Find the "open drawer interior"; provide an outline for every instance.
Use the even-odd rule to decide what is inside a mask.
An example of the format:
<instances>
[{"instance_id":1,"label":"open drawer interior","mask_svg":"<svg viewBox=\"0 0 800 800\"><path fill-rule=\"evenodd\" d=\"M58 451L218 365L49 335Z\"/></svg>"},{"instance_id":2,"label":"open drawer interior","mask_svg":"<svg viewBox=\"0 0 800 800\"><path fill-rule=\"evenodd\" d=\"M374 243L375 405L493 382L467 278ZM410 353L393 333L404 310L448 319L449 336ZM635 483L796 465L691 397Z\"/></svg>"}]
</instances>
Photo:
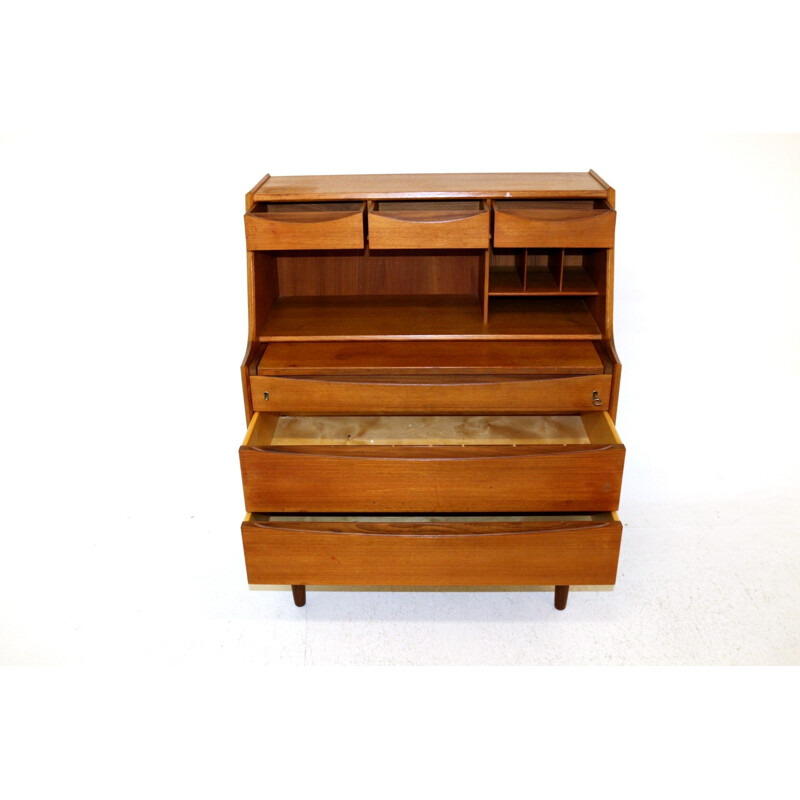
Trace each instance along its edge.
<instances>
[{"instance_id":1,"label":"open drawer interior","mask_svg":"<svg viewBox=\"0 0 800 800\"><path fill-rule=\"evenodd\" d=\"M389 524L398 525L407 525L411 531L417 526L430 525L466 524L492 528L519 524L540 526L559 525L563 523L594 523L603 524L618 520L617 512L607 512L592 514L470 514L455 515L451 514L427 515L394 515L390 514L354 515L313 514L303 515L256 513L247 514L246 521L257 523L271 523L276 526L287 524L309 523L330 526L342 523L373 526Z\"/></svg>"},{"instance_id":2,"label":"open drawer interior","mask_svg":"<svg viewBox=\"0 0 800 800\"><path fill-rule=\"evenodd\" d=\"M511 447L519 445L622 445L608 412L594 412L578 415L454 416L298 416L254 413L243 447L291 447L295 446L330 447L353 446L449 446L460 447L476 445Z\"/></svg>"},{"instance_id":3,"label":"open drawer interior","mask_svg":"<svg viewBox=\"0 0 800 800\"><path fill-rule=\"evenodd\" d=\"M535 218L558 219L581 219L603 214L611 210L605 200L554 200L498 200L494 203L496 211L503 212L512 212L521 216L529 216Z\"/></svg>"},{"instance_id":4,"label":"open drawer interior","mask_svg":"<svg viewBox=\"0 0 800 800\"><path fill-rule=\"evenodd\" d=\"M484 248L488 246L490 235L490 215L487 200L435 200L413 201L379 201L369 203L368 212L369 242L371 248L401 248Z\"/></svg>"},{"instance_id":5,"label":"open drawer interior","mask_svg":"<svg viewBox=\"0 0 800 800\"><path fill-rule=\"evenodd\" d=\"M256 203L249 213L261 218L284 222L331 221L345 216L349 216L363 212L365 204L361 202L325 202L323 203Z\"/></svg>"},{"instance_id":6,"label":"open drawer interior","mask_svg":"<svg viewBox=\"0 0 800 800\"><path fill-rule=\"evenodd\" d=\"M486 200L424 200L422 201L376 201L370 204L370 213L402 220L421 222L457 220L489 212Z\"/></svg>"},{"instance_id":7,"label":"open drawer interior","mask_svg":"<svg viewBox=\"0 0 800 800\"><path fill-rule=\"evenodd\" d=\"M603 201L595 200L546 201L540 200L501 200L494 203L494 247L576 248L580 247L613 248L616 212Z\"/></svg>"}]
</instances>

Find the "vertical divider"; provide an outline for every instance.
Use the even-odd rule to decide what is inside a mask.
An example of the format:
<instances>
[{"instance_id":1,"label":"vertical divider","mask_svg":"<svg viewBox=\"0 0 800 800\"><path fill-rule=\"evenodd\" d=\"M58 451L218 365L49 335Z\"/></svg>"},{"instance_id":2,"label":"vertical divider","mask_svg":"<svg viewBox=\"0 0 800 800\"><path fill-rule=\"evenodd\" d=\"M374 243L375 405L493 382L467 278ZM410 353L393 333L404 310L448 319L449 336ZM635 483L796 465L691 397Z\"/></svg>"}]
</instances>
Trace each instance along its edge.
<instances>
[{"instance_id":1,"label":"vertical divider","mask_svg":"<svg viewBox=\"0 0 800 800\"><path fill-rule=\"evenodd\" d=\"M547 257L548 267L553 277L559 292L563 291L564 256L564 248L560 249L555 249L548 252Z\"/></svg>"},{"instance_id":2,"label":"vertical divider","mask_svg":"<svg viewBox=\"0 0 800 800\"><path fill-rule=\"evenodd\" d=\"M528 252L527 248L523 248L522 250L515 253L516 268L520 281L522 287L522 291L527 291L527 279L528 257Z\"/></svg>"},{"instance_id":3,"label":"vertical divider","mask_svg":"<svg viewBox=\"0 0 800 800\"><path fill-rule=\"evenodd\" d=\"M479 258L482 258L483 286L482 306L483 320L483 324L488 324L488 309L489 297L490 275L491 253L491 245L483 253Z\"/></svg>"},{"instance_id":4,"label":"vertical divider","mask_svg":"<svg viewBox=\"0 0 800 800\"><path fill-rule=\"evenodd\" d=\"M483 324L488 324L488 307L489 301L490 279L491 256L493 244L493 231L494 205L492 200L487 198L485 201L489 216L490 229L488 246L483 255L483 293L482 302Z\"/></svg>"},{"instance_id":5,"label":"vertical divider","mask_svg":"<svg viewBox=\"0 0 800 800\"><path fill-rule=\"evenodd\" d=\"M364 255L369 257L369 224L368 222L370 213L374 208L374 201L368 200L365 208L363 222L364 250Z\"/></svg>"}]
</instances>

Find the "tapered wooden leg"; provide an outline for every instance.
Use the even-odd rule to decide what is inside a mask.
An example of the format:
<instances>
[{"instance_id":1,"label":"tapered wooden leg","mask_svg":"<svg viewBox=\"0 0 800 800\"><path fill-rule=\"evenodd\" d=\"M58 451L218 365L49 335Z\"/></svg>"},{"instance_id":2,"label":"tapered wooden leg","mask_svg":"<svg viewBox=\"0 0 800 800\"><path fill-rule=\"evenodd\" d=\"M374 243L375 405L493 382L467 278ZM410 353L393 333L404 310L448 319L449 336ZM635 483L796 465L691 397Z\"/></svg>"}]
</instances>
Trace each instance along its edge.
<instances>
[{"instance_id":1,"label":"tapered wooden leg","mask_svg":"<svg viewBox=\"0 0 800 800\"><path fill-rule=\"evenodd\" d=\"M566 608L569 590L569 585L562 585L558 586L555 586L555 608L558 610L563 610Z\"/></svg>"},{"instance_id":2,"label":"tapered wooden leg","mask_svg":"<svg viewBox=\"0 0 800 800\"><path fill-rule=\"evenodd\" d=\"M292 585L292 591L294 602L297 607L301 607L305 605L306 601L306 585Z\"/></svg>"}]
</instances>

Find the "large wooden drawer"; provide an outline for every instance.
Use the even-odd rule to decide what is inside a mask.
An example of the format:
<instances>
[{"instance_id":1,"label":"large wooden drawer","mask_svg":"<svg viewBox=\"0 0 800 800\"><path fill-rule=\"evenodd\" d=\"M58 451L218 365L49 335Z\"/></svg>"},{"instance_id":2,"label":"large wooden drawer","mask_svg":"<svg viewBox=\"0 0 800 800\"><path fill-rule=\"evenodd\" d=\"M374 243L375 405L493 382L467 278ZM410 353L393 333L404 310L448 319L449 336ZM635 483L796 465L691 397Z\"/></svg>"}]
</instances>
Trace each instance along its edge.
<instances>
[{"instance_id":1,"label":"large wooden drawer","mask_svg":"<svg viewBox=\"0 0 800 800\"><path fill-rule=\"evenodd\" d=\"M379 376L326 376L322 377L250 376L253 410L270 412L383 414L394 413L435 413L439 414L535 412L542 413L576 412L608 409L611 389L611 376L606 374L548 377L526 376Z\"/></svg>"},{"instance_id":2,"label":"large wooden drawer","mask_svg":"<svg viewBox=\"0 0 800 800\"><path fill-rule=\"evenodd\" d=\"M510 201L494 202L494 224L493 243L495 247L566 248L610 248L614 246L616 211L597 201Z\"/></svg>"},{"instance_id":3,"label":"large wooden drawer","mask_svg":"<svg viewBox=\"0 0 800 800\"><path fill-rule=\"evenodd\" d=\"M616 514L609 513L575 517L516 517L507 519L482 517L396 518L298 518L250 513L241 527L248 580L252 584L378 585L609 585L615 583L622 526Z\"/></svg>"},{"instance_id":4,"label":"large wooden drawer","mask_svg":"<svg viewBox=\"0 0 800 800\"><path fill-rule=\"evenodd\" d=\"M364 247L364 203L257 203L252 210L245 215L245 228L248 250L310 250L334 248L341 249L359 249Z\"/></svg>"},{"instance_id":5,"label":"large wooden drawer","mask_svg":"<svg viewBox=\"0 0 800 800\"><path fill-rule=\"evenodd\" d=\"M614 511L618 506L625 451L606 411L572 416L358 416L284 416L255 413L239 453L247 511L307 513L328 512L352 513L551 512Z\"/></svg>"},{"instance_id":6,"label":"large wooden drawer","mask_svg":"<svg viewBox=\"0 0 800 800\"><path fill-rule=\"evenodd\" d=\"M372 202L369 206L368 219L369 246L374 249L485 248L489 247L490 227L490 215L486 200L457 201Z\"/></svg>"}]
</instances>

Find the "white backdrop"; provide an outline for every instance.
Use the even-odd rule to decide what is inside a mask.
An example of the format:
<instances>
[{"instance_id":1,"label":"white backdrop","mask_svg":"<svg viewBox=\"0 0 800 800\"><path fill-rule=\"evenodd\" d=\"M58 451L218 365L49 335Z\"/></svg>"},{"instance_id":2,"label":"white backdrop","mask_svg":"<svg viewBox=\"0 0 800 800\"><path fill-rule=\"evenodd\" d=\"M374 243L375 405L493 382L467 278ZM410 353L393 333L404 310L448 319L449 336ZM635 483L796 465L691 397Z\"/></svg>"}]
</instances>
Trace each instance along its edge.
<instances>
[{"instance_id":1,"label":"white backdrop","mask_svg":"<svg viewBox=\"0 0 800 800\"><path fill-rule=\"evenodd\" d=\"M759 16L699 3L628 9L616 4L421 3L225 4L138 3L134 7L80 2L10 8L0 38L2 77L1 194L3 488L0 573L0 663L160 664L222 659L226 627L245 589L236 530L243 511L236 448L245 430L238 369L246 342L246 286L242 215L245 193L267 171L276 175L388 172L596 171L617 189L616 344L624 367L618 427L628 449L621 512L624 521L673 521L702 526L721 519L752 519L754 536L765 519L798 519L798 427L792 405L800 395L798 290L800 286L800 156L794 30L778 3L759 3Z\"/></svg>"}]
</instances>

